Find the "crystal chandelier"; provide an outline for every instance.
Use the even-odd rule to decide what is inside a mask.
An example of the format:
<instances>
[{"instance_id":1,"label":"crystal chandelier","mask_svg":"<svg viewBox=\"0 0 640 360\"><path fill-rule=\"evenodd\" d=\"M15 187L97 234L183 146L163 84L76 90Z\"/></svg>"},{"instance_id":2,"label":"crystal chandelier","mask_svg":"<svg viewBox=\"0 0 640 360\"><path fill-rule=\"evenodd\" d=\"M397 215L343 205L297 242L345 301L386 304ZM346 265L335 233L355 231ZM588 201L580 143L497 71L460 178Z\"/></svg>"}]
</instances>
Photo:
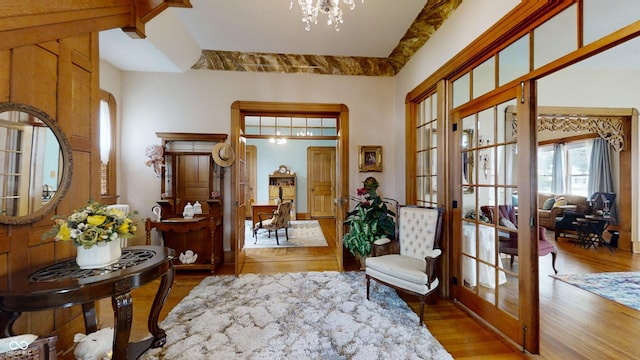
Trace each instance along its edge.
<instances>
[{"instance_id":1,"label":"crystal chandelier","mask_svg":"<svg viewBox=\"0 0 640 360\"><path fill-rule=\"evenodd\" d=\"M339 31L339 24L343 23L343 17L342 19L343 12L339 5L340 0L315 0L315 5L313 4L314 0L296 0L301 8L303 15L302 20L305 24L305 30L309 32L312 23L317 24L318 14L321 13L327 15L327 25L334 25L336 31ZM355 7L355 0L342 0L352 11ZM291 0L289 9L292 9L294 0Z\"/></svg>"}]
</instances>

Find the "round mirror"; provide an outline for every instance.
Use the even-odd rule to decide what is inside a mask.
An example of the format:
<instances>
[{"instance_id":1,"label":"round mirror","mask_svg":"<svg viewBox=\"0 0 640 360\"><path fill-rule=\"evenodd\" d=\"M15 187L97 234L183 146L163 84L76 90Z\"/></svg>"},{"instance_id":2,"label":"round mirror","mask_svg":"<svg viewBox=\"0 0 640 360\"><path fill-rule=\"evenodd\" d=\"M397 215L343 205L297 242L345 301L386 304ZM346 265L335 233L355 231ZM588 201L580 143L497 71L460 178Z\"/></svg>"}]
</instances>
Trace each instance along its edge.
<instances>
[{"instance_id":1,"label":"round mirror","mask_svg":"<svg viewBox=\"0 0 640 360\"><path fill-rule=\"evenodd\" d=\"M14 103L0 103L0 224L27 224L41 219L57 205L67 191L71 181L71 148L62 131L51 117L42 111L29 105Z\"/></svg>"}]
</instances>

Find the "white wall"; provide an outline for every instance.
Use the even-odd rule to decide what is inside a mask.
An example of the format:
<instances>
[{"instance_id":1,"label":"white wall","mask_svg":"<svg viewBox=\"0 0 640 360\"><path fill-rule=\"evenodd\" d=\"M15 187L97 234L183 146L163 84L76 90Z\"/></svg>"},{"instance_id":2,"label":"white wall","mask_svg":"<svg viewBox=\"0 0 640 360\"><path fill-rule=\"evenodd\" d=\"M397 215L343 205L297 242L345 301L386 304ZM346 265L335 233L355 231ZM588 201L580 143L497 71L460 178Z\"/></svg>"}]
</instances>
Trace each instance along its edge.
<instances>
[{"instance_id":1,"label":"white wall","mask_svg":"<svg viewBox=\"0 0 640 360\"><path fill-rule=\"evenodd\" d=\"M160 197L160 182L153 171L144 165L145 158L144 149L151 144L160 144L155 132L181 132L230 133L230 106L236 100L251 101L342 103L349 107L350 132L350 187L353 192L370 173L358 173L357 151L358 145L383 145L385 172L373 173L381 183L381 188L385 195L395 198L405 184L397 181L397 174L405 171L394 164L396 153L393 118L394 110L393 97L394 79L389 77L330 76L320 75L257 73L199 70L190 70L181 74L130 72L122 72L122 93L124 97L120 104L122 111L121 137L122 141L119 173L124 175L119 187L122 201L127 203L140 212L140 219L151 216L151 208ZM224 215L229 220L231 210L229 177L225 183ZM230 224L225 222L224 249L230 250L229 242ZM142 239L145 232L139 231L136 239Z\"/></svg>"},{"instance_id":2,"label":"white wall","mask_svg":"<svg viewBox=\"0 0 640 360\"><path fill-rule=\"evenodd\" d=\"M519 4L520 0L464 0L422 48L416 53L395 78L396 82L395 97L395 143L399 145L395 153L396 158L394 160L403 171L398 173L398 182L404 184L406 178L405 173L405 157L404 148L400 145L405 143L405 109L404 104L407 93L412 90L478 37L512 9ZM405 200L406 195L403 186L399 199Z\"/></svg>"}]
</instances>

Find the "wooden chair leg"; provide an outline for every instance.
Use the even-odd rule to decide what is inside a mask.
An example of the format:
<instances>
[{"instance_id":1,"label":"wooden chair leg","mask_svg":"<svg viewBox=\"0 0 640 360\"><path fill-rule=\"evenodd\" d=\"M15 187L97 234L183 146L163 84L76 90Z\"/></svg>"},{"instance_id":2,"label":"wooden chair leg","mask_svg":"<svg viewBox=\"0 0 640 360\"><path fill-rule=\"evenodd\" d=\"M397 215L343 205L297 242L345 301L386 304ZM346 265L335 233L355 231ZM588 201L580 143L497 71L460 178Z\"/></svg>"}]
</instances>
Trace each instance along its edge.
<instances>
[{"instance_id":1,"label":"wooden chair leg","mask_svg":"<svg viewBox=\"0 0 640 360\"><path fill-rule=\"evenodd\" d=\"M423 296L420 296L420 310L419 321L419 325L423 325L423 315L424 311L425 295L421 295Z\"/></svg>"}]
</instances>

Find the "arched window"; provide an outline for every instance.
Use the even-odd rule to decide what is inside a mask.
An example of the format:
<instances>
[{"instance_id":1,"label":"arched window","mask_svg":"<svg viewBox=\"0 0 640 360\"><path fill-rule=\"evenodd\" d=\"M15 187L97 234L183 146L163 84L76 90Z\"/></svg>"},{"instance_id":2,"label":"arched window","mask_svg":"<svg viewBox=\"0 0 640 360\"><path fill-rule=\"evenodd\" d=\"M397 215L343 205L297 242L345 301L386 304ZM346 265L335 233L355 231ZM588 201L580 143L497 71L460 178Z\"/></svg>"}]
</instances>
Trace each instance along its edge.
<instances>
[{"instance_id":1,"label":"arched window","mask_svg":"<svg viewBox=\"0 0 640 360\"><path fill-rule=\"evenodd\" d=\"M101 183L101 196L104 203L115 203L117 197L116 174L116 155L115 151L116 145L115 136L116 132L116 102L114 96L108 92L101 90L100 107L100 150L101 172L100 185Z\"/></svg>"}]
</instances>

